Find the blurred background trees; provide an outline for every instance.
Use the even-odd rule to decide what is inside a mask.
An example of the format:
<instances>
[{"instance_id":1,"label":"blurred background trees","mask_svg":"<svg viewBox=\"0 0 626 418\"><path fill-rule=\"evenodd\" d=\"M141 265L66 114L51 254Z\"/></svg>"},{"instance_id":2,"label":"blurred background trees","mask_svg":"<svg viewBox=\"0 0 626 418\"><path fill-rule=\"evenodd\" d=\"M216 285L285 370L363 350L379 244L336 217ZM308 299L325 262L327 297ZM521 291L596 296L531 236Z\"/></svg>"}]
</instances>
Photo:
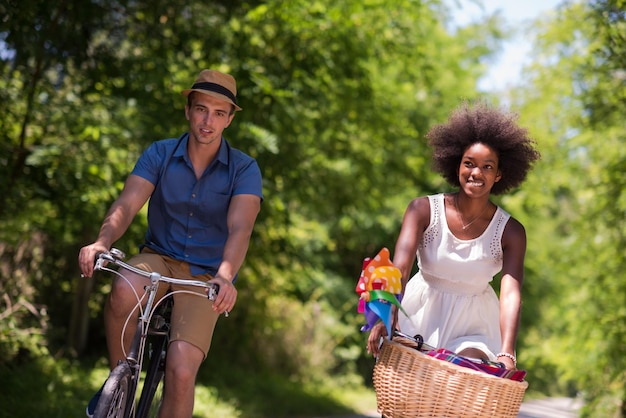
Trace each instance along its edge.
<instances>
[{"instance_id":1,"label":"blurred background trees","mask_svg":"<svg viewBox=\"0 0 626 418\"><path fill-rule=\"evenodd\" d=\"M109 277L80 280L76 259L79 247L94 240L102 219L142 150L155 139L177 136L186 129L181 92L203 68L216 68L236 76L242 109L225 135L234 146L256 157L263 172L265 200L240 281L238 306L229 320L220 323L207 365L213 357L242 370L268 373L290 382L320 383L329 377L368 384L373 360L365 354L354 290L363 259L387 245L392 251L405 206L414 196L447 190L447 185L432 173L424 134L462 101L488 97L475 86L506 33L495 15L459 29L450 24L450 5L436 1L213 1L87 1L3 0L0 9L0 368L15 370L34 358L87 359L105 356L101 312ZM522 188L497 201L526 225L529 241L519 356L534 392L586 397L588 413L619 413L625 417L626 283L620 276L625 267L626 159L624 115L626 111L626 3L619 0L595 0L581 3L563 2L557 13L534 23L535 55L520 88L488 98L494 103L504 100L536 137L543 158ZM141 215L117 246L132 255L143 238L145 220ZM205 383L219 386L220 375Z\"/></svg>"}]
</instances>

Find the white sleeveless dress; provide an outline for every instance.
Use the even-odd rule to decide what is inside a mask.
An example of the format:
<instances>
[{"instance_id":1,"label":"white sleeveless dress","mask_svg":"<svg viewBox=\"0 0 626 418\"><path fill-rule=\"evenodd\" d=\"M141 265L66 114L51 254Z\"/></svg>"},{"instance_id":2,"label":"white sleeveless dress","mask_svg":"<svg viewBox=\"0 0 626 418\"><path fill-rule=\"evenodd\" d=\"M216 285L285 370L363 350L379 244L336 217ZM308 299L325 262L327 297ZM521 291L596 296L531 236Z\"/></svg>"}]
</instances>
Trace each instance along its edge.
<instances>
[{"instance_id":1,"label":"white sleeveless dress","mask_svg":"<svg viewBox=\"0 0 626 418\"><path fill-rule=\"evenodd\" d=\"M409 335L420 334L429 345L448 349L457 353L467 348L476 348L487 354L490 360L496 361L495 354L501 350L501 337L499 319L499 301L490 283L495 275L502 270L502 256L501 237L510 215L499 206L483 235L471 240L459 240L450 231L446 220L443 194L428 196L430 203L430 223L417 250L418 273L411 278L405 289L402 305L409 317L400 312L398 318L400 330Z\"/></svg>"}]
</instances>

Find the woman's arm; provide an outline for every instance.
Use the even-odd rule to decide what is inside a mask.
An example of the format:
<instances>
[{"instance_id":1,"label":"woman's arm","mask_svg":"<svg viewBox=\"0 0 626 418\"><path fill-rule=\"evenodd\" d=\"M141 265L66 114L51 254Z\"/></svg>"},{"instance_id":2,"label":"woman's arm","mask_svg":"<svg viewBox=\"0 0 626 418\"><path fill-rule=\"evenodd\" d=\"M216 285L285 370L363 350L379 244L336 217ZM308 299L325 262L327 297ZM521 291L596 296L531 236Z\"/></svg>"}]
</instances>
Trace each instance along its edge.
<instances>
[{"instance_id":1,"label":"woman's arm","mask_svg":"<svg viewBox=\"0 0 626 418\"><path fill-rule=\"evenodd\" d=\"M500 289L500 326L502 341L500 353L507 353L514 357L516 356L516 345L521 315L521 293L524 271L524 261L526 249L526 234L523 225L513 218L510 218L505 228L502 239L503 257L503 265ZM508 369L515 368L515 363L510 356L499 356L498 360L505 364Z\"/></svg>"},{"instance_id":2,"label":"woman's arm","mask_svg":"<svg viewBox=\"0 0 626 418\"><path fill-rule=\"evenodd\" d=\"M393 261L394 265L399 269L402 275L402 286L403 292L410 277L411 271L416 258L416 254L418 246L422 239L425 230L430 222L430 203L427 197L420 197L415 199L410 203L405 212L399 236L397 240L394 252Z\"/></svg>"},{"instance_id":3,"label":"woman's arm","mask_svg":"<svg viewBox=\"0 0 626 418\"><path fill-rule=\"evenodd\" d=\"M405 212L400 232L396 244L393 259L393 263L400 271L402 275L402 287L403 293L410 276L411 270L416 257L416 253L418 246L421 241L424 231L430 222L430 203L427 197L419 197L410 202ZM376 357L378 354L380 338L386 334L384 323L380 322L371 329L366 349ZM394 308L395 316L398 310Z\"/></svg>"}]
</instances>

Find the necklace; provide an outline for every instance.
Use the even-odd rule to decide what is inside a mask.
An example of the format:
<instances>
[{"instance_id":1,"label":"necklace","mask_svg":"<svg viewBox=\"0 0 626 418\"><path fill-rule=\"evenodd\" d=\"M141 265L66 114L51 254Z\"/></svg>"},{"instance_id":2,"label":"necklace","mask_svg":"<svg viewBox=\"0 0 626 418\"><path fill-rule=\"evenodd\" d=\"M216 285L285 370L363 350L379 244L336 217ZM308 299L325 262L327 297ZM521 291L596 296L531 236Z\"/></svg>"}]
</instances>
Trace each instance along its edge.
<instances>
[{"instance_id":1,"label":"necklace","mask_svg":"<svg viewBox=\"0 0 626 418\"><path fill-rule=\"evenodd\" d=\"M456 194L454 199L454 203L457 211L458 216L462 226L462 230L464 231L466 230L476 221L483 215L489 206L489 202L488 201L484 208L478 216L477 216L468 223L466 225L464 222L463 217L458 205L458 194Z\"/></svg>"}]
</instances>

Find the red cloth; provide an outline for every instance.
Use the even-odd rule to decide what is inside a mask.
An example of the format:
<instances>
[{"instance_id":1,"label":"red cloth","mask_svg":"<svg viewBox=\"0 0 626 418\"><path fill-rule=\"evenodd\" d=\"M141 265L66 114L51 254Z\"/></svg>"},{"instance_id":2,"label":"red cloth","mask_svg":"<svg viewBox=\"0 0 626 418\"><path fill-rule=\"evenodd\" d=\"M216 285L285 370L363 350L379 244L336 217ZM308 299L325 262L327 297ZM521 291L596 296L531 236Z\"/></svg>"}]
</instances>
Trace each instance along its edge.
<instances>
[{"instance_id":1,"label":"red cloth","mask_svg":"<svg viewBox=\"0 0 626 418\"><path fill-rule=\"evenodd\" d=\"M478 371L487 373L499 377L506 378L517 381L522 381L526 375L526 371L522 370L511 370L493 365L471 360L464 357L460 356L453 352L443 348L427 352L428 355L440 360L446 361Z\"/></svg>"}]
</instances>

